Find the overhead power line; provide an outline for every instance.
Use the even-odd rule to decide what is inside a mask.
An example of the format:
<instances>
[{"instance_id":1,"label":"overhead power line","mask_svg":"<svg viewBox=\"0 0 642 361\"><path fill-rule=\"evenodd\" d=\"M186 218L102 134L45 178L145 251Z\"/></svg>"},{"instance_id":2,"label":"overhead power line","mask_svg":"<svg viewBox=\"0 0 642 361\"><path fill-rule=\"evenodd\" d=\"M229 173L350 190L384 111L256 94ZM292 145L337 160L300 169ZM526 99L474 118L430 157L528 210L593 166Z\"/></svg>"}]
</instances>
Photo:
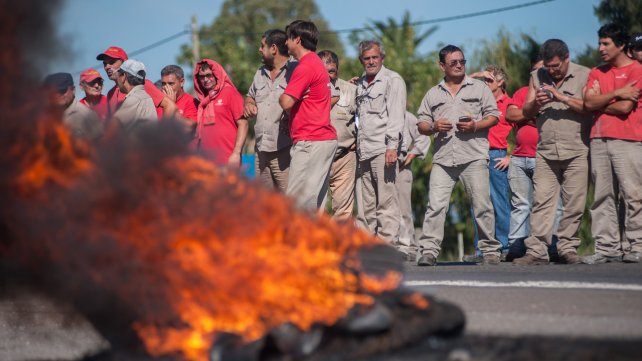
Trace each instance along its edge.
<instances>
[{"instance_id":1,"label":"overhead power line","mask_svg":"<svg viewBox=\"0 0 642 361\"><path fill-rule=\"evenodd\" d=\"M411 22L410 25L414 26L432 24L477 17L505 12L538 5L555 1L556 0L539 0L526 3L481 11L439 18ZM165 44L182 36L191 34L190 30L186 29L129 53L130 56L137 55ZM209 35L242 36L261 35L263 34L251 32L246 33L242 32L220 32L200 31ZM333 30L319 31L322 33L346 33L370 31L371 27L360 27L356 28L352 28ZM94 70L102 66L100 63L93 66ZM73 73L76 75L80 74L83 70Z\"/></svg>"}]
</instances>

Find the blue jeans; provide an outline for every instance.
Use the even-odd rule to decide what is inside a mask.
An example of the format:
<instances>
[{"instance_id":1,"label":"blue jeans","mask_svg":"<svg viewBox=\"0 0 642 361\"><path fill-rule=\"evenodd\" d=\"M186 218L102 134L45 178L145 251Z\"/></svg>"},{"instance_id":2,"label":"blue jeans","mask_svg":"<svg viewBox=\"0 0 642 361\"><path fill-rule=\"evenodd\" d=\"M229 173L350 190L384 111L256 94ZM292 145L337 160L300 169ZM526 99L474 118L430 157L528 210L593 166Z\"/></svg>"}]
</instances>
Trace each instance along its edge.
<instances>
[{"instance_id":1,"label":"blue jeans","mask_svg":"<svg viewBox=\"0 0 642 361\"><path fill-rule=\"evenodd\" d=\"M510 252L518 256L524 255L526 250L524 243L525 238L529 236L530 232L530 216L533 203L533 178L535 167L535 158L515 156L512 156L508 172L508 180L510 187L511 194L510 203L511 208L510 219L510 231L508 236ZM557 229L562 211L562 204L561 199L558 203L557 212L554 229ZM554 233L552 241L552 245L549 248L549 255L553 256L557 253L556 249L557 237Z\"/></svg>"},{"instance_id":2,"label":"blue jeans","mask_svg":"<svg viewBox=\"0 0 642 361\"><path fill-rule=\"evenodd\" d=\"M492 149L488 151L490 160L488 164L489 174L490 196L494 209L495 223L495 237L502 245L502 252L507 252L509 247L509 241L508 237L509 233L511 211L509 197L508 170L499 170L494 167L497 163L496 158L504 158L507 154L505 149L500 150ZM481 254L477 246L478 241L477 226L475 223L475 234L474 243L477 254Z\"/></svg>"}]
</instances>

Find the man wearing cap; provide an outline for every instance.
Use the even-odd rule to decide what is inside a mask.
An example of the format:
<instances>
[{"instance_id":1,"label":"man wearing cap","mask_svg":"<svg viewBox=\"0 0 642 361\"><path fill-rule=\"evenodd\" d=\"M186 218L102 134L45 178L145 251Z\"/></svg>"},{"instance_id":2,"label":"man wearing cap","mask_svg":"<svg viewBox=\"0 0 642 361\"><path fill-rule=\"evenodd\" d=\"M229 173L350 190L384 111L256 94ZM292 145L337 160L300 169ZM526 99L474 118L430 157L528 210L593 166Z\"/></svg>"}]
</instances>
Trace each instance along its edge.
<instances>
[{"instance_id":1,"label":"man wearing cap","mask_svg":"<svg viewBox=\"0 0 642 361\"><path fill-rule=\"evenodd\" d=\"M323 62L315 53L319 35L316 25L309 21L296 20L288 25L285 30L287 37L286 43L289 54L299 61L286 88L279 99L279 104L289 115L290 134L294 144L291 149L291 163L286 194L294 199L298 208L309 211L316 211L322 207L327 192L330 170L337 147L337 133L330 120L331 102L331 84Z\"/></svg>"},{"instance_id":2,"label":"man wearing cap","mask_svg":"<svg viewBox=\"0 0 642 361\"><path fill-rule=\"evenodd\" d=\"M642 63L642 33L635 33L631 36L629 46L629 55L632 59L636 60L641 63Z\"/></svg>"},{"instance_id":3,"label":"man wearing cap","mask_svg":"<svg viewBox=\"0 0 642 361\"><path fill-rule=\"evenodd\" d=\"M111 46L95 58L103 62L104 69L108 77L116 83L117 71L124 61L129 60L125 51L119 47ZM173 116L177 110L176 104L160 90L150 81L146 80L144 84L145 91L151 96L159 119L164 116L169 117ZM125 98L125 94L121 92L119 86L115 86L107 93L108 111L108 115L113 115Z\"/></svg>"},{"instance_id":4,"label":"man wearing cap","mask_svg":"<svg viewBox=\"0 0 642 361\"><path fill-rule=\"evenodd\" d=\"M162 90L176 105L178 109L178 114L184 118L193 121L196 125L197 117L197 102L192 96L184 91L184 71L179 65L166 65L161 71L161 80Z\"/></svg>"},{"instance_id":5,"label":"man wearing cap","mask_svg":"<svg viewBox=\"0 0 642 361\"><path fill-rule=\"evenodd\" d=\"M128 59L122 63L119 69L115 72L117 85L121 93L125 94L125 99L113 116L114 121L121 126L126 133L133 133L138 131L145 125L158 121L154 104L151 97L145 90L143 85L145 82L146 73L144 64L134 59Z\"/></svg>"},{"instance_id":6,"label":"man wearing cap","mask_svg":"<svg viewBox=\"0 0 642 361\"><path fill-rule=\"evenodd\" d=\"M607 64L592 69L587 80L584 104L586 110L595 112L594 122L590 132L591 171L595 187L594 203L591 208L592 225L591 229L595 242L595 254L583 258L582 262L590 264L625 261L623 262L638 263L642 260L642 205L640 193L642 186L642 101L640 97L642 86L642 64L629 58L626 53L627 42L629 38L626 29L618 24L606 24L598 30L600 56ZM618 201L624 202L623 238L620 234L618 211Z\"/></svg>"},{"instance_id":7,"label":"man wearing cap","mask_svg":"<svg viewBox=\"0 0 642 361\"><path fill-rule=\"evenodd\" d=\"M102 94L103 84L103 79L98 71L94 69L87 69L80 74L80 84L81 88L85 93L85 97L78 102L87 106L96 112L103 121L107 119L108 115L107 98L106 96Z\"/></svg>"},{"instance_id":8,"label":"man wearing cap","mask_svg":"<svg viewBox=\"0 0 642 361\"><path fill-rule=\"evenodd\" d=\"M194 87L200 103L198 108L196 134L195 142L197 149L204 153L219 165L229 165L235 167L240 167L241 161L241 154L250 123L243 117L243 98L231 81L221 65L210 59L203 59L197 63L194 72Z\"/></svg>"},{"instance_id":9,"label":"man wearing cap","mask_svg":"<svg viewBox=\"0 0 642 361\"><path fill-rule=\"evenodd\" d=\"M72 76L68 73L55 73L47 76L44 81L44 87L48 94L51 107L56 111L62 112L62 119L63 123L70 131L73 136L80 138L95 139L101 136L103 132L103 126L97 114L89 108L80 104L75 99L75 89Z\"/></svg>"}]
</instances>

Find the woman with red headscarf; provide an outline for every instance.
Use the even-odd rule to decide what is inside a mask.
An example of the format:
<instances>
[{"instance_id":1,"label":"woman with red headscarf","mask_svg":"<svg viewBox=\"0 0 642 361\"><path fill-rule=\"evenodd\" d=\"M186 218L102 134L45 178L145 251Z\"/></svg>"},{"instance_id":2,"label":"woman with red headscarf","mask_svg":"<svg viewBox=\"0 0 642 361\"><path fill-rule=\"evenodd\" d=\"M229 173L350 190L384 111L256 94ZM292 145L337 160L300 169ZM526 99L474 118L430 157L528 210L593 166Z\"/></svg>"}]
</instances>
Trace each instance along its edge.
<instances>
[{"instance_id":1,"label":"woman with red headscarf","mask_svg":"<svg viewBox=\"0 0 642 361\"><path fill-rule=\"evenodd\" d=\"M210 59L204 59L196 64L194 74L194 87L197 93L199 101L197 124L195 139L196 148L214 161L218 165L240 166L241 160L241 152L248 132L248 122L243 116L243 99L220 64Z\"/></svg>"}]
</instances>

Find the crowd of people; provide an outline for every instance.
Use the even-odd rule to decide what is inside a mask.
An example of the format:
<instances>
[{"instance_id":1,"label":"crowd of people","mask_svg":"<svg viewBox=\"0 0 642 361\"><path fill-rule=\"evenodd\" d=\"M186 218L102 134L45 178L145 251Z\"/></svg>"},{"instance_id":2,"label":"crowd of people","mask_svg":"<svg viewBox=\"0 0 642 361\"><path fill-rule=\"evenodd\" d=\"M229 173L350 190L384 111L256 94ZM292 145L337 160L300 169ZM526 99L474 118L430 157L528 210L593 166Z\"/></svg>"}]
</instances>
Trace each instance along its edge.
<instances>
[{"instance_id":1,"label":"crowd of people","mask_svg":"<svg viewBox=\"0 0 642 361\"><path fill-rule=\"evenodd\" d=\"M193 70L194 98L184 90L184 70L175 64L164 67L159 85L149 81L143 62L129 58L123 49L113 46L98 55L108 78L116 84L103 96L104 80L98 71L89 68L80 75L80 86L87 96L76 102L73 78L69 73L50 74L44 81L52 106L63 112L63 121L73 135L91 140L100 138L107 126L133 135L167 117L183 123L193 149L217 164L229 168L239 166L251 119L255 119L255 171L260 184L290 197L298 208L311 213L322 212L329 196L333 217L341 221L351 221L397 248L406 260L421 266L435 265L440 252L451 194L458 179L471 199L475 230L475 252L463 260L494 266L505 260L520 265L626 262L639 264L642 254L642 112L640 93L642 86L642 34L631 35L619 24L607 24L598 29L599 51L604 64L591 70L570 60L568 46L560 39L549 39L542 44L538 59L533 59L529 83L510 97L506 91L507 73L499 66L490 64L481 71L467 75L464 52L451 44L439 50L439 66L445 77L426 92L416 116L407 110L405 79L384 65L386 54L383 44L376 40L361 41L358 49L363 75L341 79L338 55L329 50L317 51L319 32L313 22L296 20L283 29L270 29L263 34L259 47L262 62L245 97L240 94L222 66L213 59L197 60ZM411 205L412 161L426 156L432 142L434 151L428 189L428 201L421 234L416 240ZM580 223L586 202L590 174L596 190L591 210L595 254L578 257ZM516 145L510 154L508 136L515 131Z\"/></svg>"}]
</instances>

